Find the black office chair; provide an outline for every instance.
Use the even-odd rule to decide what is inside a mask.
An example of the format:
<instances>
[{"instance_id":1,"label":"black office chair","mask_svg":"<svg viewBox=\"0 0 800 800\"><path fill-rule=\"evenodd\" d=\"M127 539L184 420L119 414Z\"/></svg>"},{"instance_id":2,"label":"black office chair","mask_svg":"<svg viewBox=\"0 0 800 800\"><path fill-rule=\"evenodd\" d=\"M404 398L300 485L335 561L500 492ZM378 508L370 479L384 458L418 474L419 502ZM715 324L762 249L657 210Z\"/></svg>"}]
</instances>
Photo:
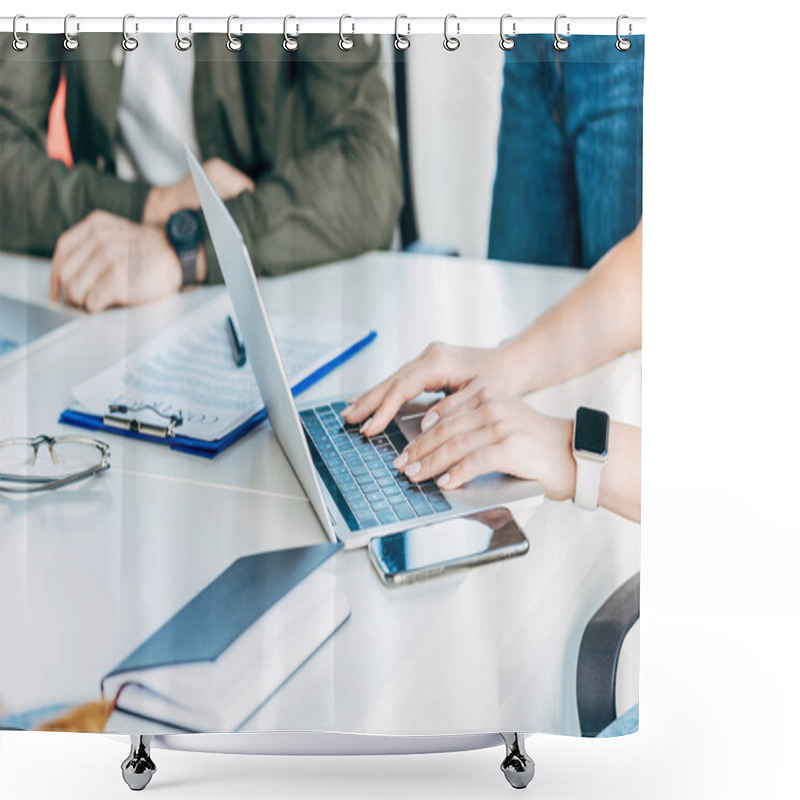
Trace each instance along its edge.
<instances>
[{"instance_id":1,"label":"black office chair","mask_svg":"<svg viewBox=\"0 0 800 800\"><path fill-rule=\"evenodd\" d=\"M616 719L616 680L619 657L624 639L640 615L640 573L636 573L610 596L590 620L584 631L579 650L576 685L578 710L581 730L583 737L595 737Z\"/></svg>"}]
</instances>

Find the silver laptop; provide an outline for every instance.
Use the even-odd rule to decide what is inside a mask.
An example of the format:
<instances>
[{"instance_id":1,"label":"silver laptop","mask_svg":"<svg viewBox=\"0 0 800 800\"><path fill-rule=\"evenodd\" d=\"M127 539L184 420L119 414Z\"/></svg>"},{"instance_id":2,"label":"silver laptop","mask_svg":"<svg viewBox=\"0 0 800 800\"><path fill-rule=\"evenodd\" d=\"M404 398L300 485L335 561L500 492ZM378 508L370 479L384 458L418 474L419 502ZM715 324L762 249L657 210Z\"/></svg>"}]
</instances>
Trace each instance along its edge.
<instances>
[{"instance_id":1,"label":"silver laptop","mask_svg":"<svg viewBox=\"0 0 800 800\"><path fill-rule=\"evenodd\" d=\"M32 342L80 316L78 312L65 309L63 310L32 303L0 294L0 357Z\"/></svg>"},{"instance_id":2,"label":"silver laptop","mask_svg":"<svg viewBox=\"0 0 800 800\"><path fill-rule=\"evenodd\" d=\"M404 406L383 434L369 438L362 436L357 427L346 425L341 413L347 404L343 398L295 405L247 249L239 229L194 155L187 149L187 156L206 222L231 299L252 368L274 432L330 539L343 541L346 547L363 546L372 538L500 505L543 500L543 491L537 482L519 480L494 473L474 480L460 489L443 493L432 480L413 484L391 464L408 442L418 436L422 406L412 403Z\"/></svg>"}]
</instances>

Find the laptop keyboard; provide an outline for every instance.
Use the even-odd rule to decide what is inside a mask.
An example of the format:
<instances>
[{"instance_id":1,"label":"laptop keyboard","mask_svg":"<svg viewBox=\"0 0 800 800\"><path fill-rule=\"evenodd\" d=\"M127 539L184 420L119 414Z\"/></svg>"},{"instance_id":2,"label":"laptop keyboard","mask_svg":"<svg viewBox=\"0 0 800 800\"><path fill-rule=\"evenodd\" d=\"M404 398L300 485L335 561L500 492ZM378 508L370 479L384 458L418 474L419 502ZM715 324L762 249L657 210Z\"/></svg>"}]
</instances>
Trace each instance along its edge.
<instances>
[{"instance_id":1,"label":"laptop keyboard","mask_svg":"<svg viewBox=\"0 0 800 800\"><path fill-rule=\"evenodd\" d=\"M382 434L368 438L360 434L357 426L348 425L340 414L347 405L341 401L300 412L314 462L319 474L351 530L363 529L407 521L450 510L450 505L432 479L414 484L393 467L393 461L407 444L407 439L393 420Z\"/></svg>"}]
</instances>

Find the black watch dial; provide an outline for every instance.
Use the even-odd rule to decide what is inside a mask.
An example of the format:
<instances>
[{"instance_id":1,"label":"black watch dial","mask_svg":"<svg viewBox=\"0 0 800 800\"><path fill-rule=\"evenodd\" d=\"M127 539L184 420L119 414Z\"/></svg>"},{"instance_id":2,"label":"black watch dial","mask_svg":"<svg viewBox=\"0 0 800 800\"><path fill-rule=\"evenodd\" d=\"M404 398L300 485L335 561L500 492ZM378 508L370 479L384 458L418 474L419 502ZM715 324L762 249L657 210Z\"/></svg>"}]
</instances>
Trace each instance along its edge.
<instances>
[{"instance_id":1,"label":"black watch dial","mask_svg":"<svg viewBox=\"0 0 800 800\"><path fill-rule=\"evenodd\" d=\"M171 245L179 254L199 248L202 238L202 227L199 213L193 210L180 210L172 215L167 224L167 235Z\"/></svg>"},{"instance_id":2,"label":"black watch dial","mask_svg":"<svg viewBox=\"0 0 800 800\"><path fill-rule=\"evenodd\" d=\"M585 407L579 407L576 414L574 436L574 447L576 451L582 451L603 457L607 456L610 422L609 415L605 412Z\"/></svg>"}]
</instances>

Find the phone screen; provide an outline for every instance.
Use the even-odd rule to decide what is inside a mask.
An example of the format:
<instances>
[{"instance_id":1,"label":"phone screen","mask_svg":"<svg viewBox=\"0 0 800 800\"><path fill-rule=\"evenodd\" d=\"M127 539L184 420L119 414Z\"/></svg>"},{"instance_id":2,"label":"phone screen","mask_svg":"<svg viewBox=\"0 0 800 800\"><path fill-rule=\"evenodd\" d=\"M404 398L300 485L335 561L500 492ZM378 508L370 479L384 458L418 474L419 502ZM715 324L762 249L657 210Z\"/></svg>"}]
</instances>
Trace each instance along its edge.
<instances>
[{"instance_id":1,"label":"phone screen","mask_svg":"<svg viewBox=\"0 0 800 800\"><path fill-rule=\"evenodd\" d=\"M442 573L449 568L463 567L524 553L528 548L527 540L507 508L497 508L460 518L456 518L371 540L369 548L372 560L385 582L396 583Z\"/></svg>"}]
</instances>

